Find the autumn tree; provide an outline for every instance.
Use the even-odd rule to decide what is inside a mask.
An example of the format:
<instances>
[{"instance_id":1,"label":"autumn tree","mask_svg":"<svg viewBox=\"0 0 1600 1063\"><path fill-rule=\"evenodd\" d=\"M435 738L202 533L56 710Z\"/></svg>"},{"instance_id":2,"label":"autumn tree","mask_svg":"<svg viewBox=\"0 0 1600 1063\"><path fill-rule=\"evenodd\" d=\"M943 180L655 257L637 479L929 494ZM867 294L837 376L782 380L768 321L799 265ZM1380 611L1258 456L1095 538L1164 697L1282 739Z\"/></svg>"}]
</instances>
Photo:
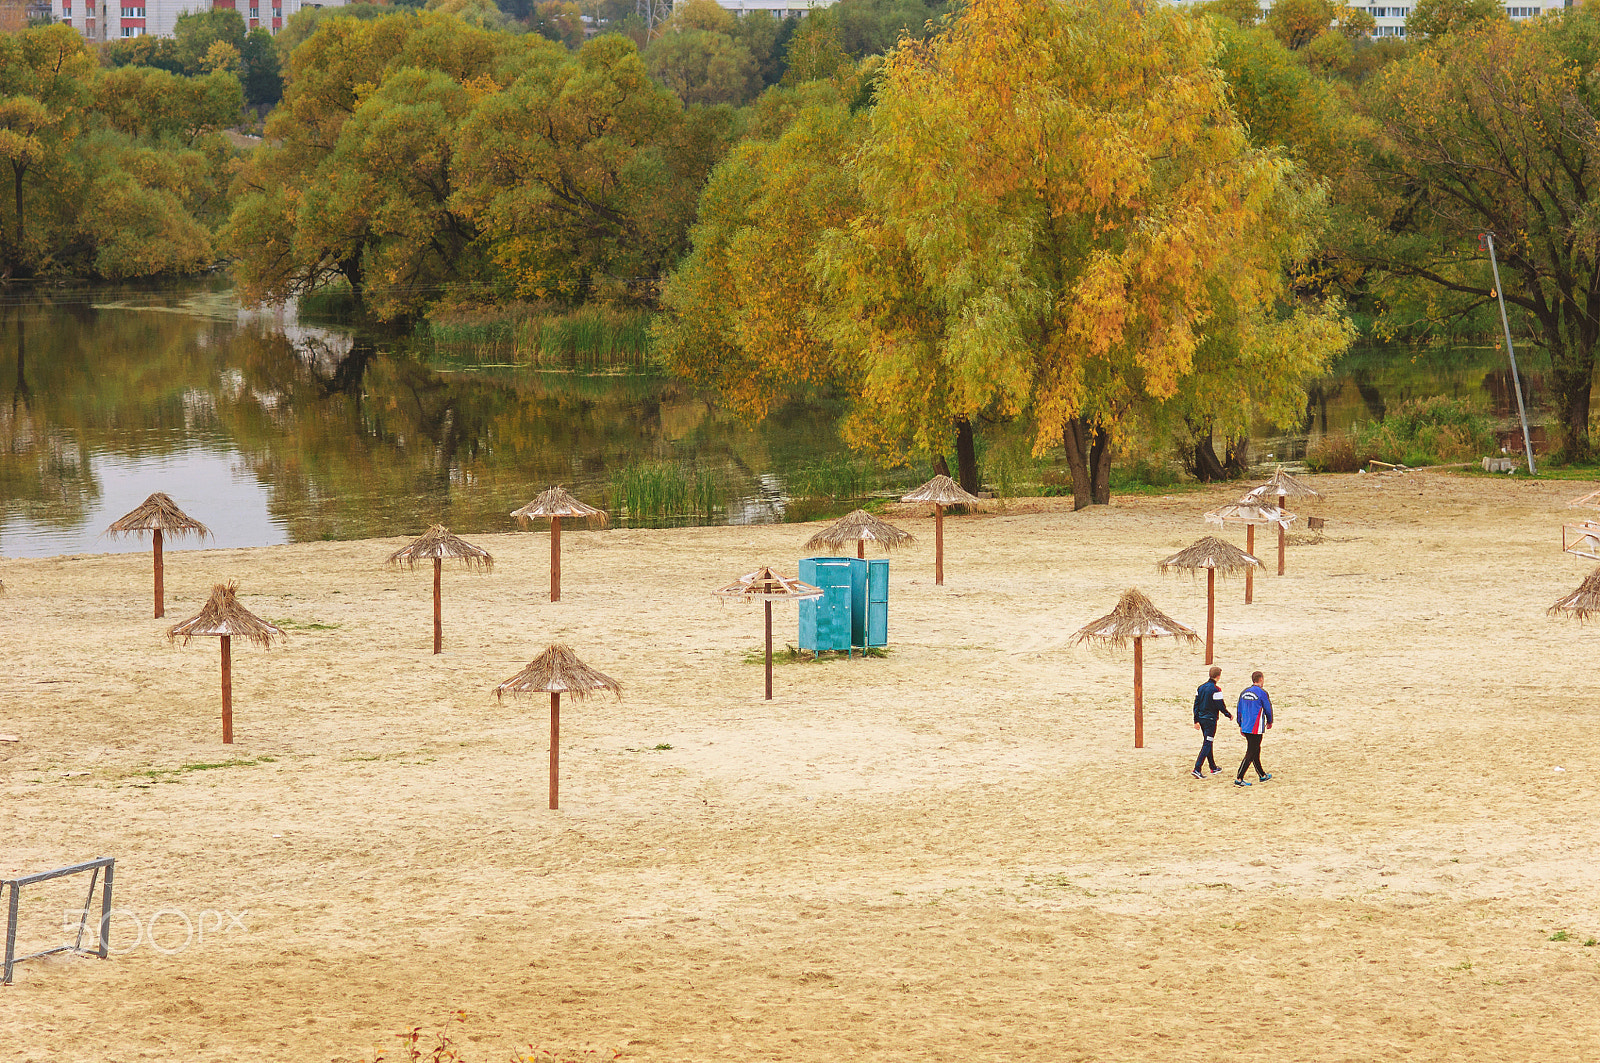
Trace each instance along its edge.
<instances>
[{"instance_id":1,"label":"autumn tree","mask_svg":"<svg viewBox=\"0 0 1600 1063\"><path fill-rule=\"evenodd\" d=\"M1505 7L1496 0L1418 0L1406 20L1408 35L1428 39L1442 38L1448 34L1472 30L1487 22L1506 20Z\"/></svg>"},{"instance_id":2,"label":"autumn tree","mask_svg":"<svg viewBox=\"0 0 1600 1063\"><path fill-rule=\"evenodd\" d=\"M1590 72L1600 63L1600 19L1586 7L1519 26L1491 18L1469 32L1449 33L1385 72L1378 84L1372 112L1382 125L1382 139L1373 162L1376 190L1365 227L1340 234L1349 260L1377 270L1388 285L1417 282L1481 306L1495 295L1487 257L1476 247L1479 232L1494 231L1506 301L1531 330L1533 341L1547 353L1561 421L1560 458L1589 461L1595 452L1590 430L1591 392L1600 333L1600 234L1595 188L1600 184L1600 95Z\"/></svg>"},{"instance_id":3,"label":"autumn tree","mask_svg":"<svg viewBox=\"0 0 1600 1063\"><path fill-rule=\"evenodd\" d=\"M976 0L944 33L892 53L856 166L864 207L862 218L824 243L818 270L834 302L829 335L860 364L859 401L931 441L952 423L986 414L1032 418L1037 453L1064 443L1078 506L1107 502L1113 445L1194 383L1197 352L1213 340L1224 359L1211 376L1243 394L1249 373L1277 373L1291 390L1348 339L1336 310L1299 309L1286 302L1288 265L1304 254L1322 211L1321 196L1281 154L1251 147L1212 62L1216 46L1206 21L1176 9L1112 1L1066 4L1031 0ZM1309 338L1306 358L1275 360L1272 339L1291 331ZM933 400L915 386L932 380L945 390Z\"/></svg>"},{"instance_id":4,"label":"autumn tree","mask_svg":"<svg viewBox=\"0 0 1600 1063\"><path fill-rule=\"evenodd\" d=\"M1375 20L1365 8L1349 5L1337 0L1276 0L1262 21L1263 25L1290 50L1297 51L1312 45L1327 34L1346 41L1370 35L1375 27Z\"/></svg>"}]
</instances>

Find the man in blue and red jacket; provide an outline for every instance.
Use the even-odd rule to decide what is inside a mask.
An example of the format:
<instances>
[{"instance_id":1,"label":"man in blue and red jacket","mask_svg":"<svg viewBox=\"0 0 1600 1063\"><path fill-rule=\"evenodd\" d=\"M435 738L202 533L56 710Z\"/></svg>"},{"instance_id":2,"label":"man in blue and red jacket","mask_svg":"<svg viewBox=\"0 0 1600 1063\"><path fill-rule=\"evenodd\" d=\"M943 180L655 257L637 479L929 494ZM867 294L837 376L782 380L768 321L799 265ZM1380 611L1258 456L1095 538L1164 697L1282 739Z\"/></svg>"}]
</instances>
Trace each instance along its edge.
<instances>
[{"instance_id":1,"label":"man in blue and red jacket","mask_svg":"<svg viewBox=\"0 0 1600 1063\"><path fill-rule=\"evenodd\" d=\"M1252 673L1252 685L1246 688L1239 697L1236 708L1238 725L1247 744L1246 752L1233 783L1237 786L1252 786L1244 777L1247 769L1253 764L1261 781L1268 781L1272 776L1263 769L1260 758L1260 750L1265 730L1270 729L1273 723L1273 712L1269 695L1263 687L1264 673L1257 671Z\"/></svg>"}]
</instances>

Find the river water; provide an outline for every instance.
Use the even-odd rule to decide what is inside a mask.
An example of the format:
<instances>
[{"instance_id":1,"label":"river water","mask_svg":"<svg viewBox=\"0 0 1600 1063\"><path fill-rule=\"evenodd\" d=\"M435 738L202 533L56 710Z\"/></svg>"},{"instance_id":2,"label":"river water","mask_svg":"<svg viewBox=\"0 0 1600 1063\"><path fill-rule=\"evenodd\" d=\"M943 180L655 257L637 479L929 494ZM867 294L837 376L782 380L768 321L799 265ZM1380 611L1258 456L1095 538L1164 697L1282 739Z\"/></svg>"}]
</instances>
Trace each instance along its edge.
<instances>
[{"instance_id":1,"label":"river water","mask_svg":"<svg viewBox=\"0 0 1600 1063\"><path fill-rule=\"evenodd\" d=\"M147 549L143 542L108 540L103 529L154 491L163 490L215 533L210 545L230 547L410 534L441 522L462 533L510 529L509 512L555 482L596 505L607 500L613 471L636 462L678 462L706 471L727 486L727 503L714 519L734 523L782 520L791 476L852 460L838 434L839 404L823 398L791 400L760 425L745 426L692 386L654 375L538 371L526 366L472 369L444 364L402 339L373 339L348 328L301 323L290 309L264 312L240 308L224 285L172 289L91 290L50 295L9 295L0 305L0 526L0 557ZM1266 429L1252 444L1256 459L1296 460L1319 434L1344 431L1407 398L1432 394L1483 395L1504 414L1511 396L1501 354L1485 347L1426 352L1376 349L1355 352L1312 388L1306 424L1287 436ZM1544 396L1538 373L1528 385L1537 408Z\"/></svg>"}]
</instances>

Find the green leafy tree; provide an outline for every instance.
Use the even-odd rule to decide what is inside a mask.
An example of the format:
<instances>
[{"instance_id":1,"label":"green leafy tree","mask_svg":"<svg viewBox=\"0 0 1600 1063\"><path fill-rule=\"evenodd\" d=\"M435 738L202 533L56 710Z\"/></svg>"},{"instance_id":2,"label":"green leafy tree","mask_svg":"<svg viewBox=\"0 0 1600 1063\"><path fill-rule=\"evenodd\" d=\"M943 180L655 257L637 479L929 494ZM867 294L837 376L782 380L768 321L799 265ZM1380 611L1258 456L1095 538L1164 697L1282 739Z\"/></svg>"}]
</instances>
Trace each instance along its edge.
<instances>
[{"instance_id":1,"label":"green leafy tree","mask_svg":"<svg viewBox=\"0 0 1600 1063\"><path fill-rule=\"evenodd\" d=\"M277 45L270 32L259 25L247 34L241 52L241 79L246 105L262 111L275 107L282 97L283 82Z\"/></svg>"},{"instance_id":2,"label":"green leafy tree","mask_svg":"<svg viewBox=\"0 0 1600 1063\"><path fill-rule=\"evenodd\" d=\"M1372 113L1382 125L1366 225L1344 233L1344 253L1354 262L1377 271L1376 282L1397 287L1419 282L1443 297L1461 297L1468 307L1490 303L1495 293L1486 257L1475 245L1478 232L1495 232L1506 301L1530 328L1534 342L1548 354L1561 427L1560 456L1573 461L1591 461L1594 451L1589 425L1600 323L1600 214L1593 191L1600 182L1600 157L1595 150L1595 121L1600 105L1590 73L1600 62L1600 19L1585 8L1519 27L1495 18L1469 33L1446 33L1402 63L1391 65L1378 81Z\"/></svg>"},{"instance_id":3,"label":"green leafy tree","mask_svg":"<svg viewBox=\"0 0 1600 1063\"><path fill-rule=\"evenodd\" d=\"M581 7L571 0L548 0L532 5L526 17L529 30L553 41L563 44L570 50L576 50L584 41L584 27Z\"/></svg>"},{"instance_id":4,"label":"green leafy tree","mask_svg":"<svg viewBox=\"0 0 1600 1063\"><path fill-rule=\"evenodd\" d=\"M1298 52L1325 34L1331 33L1350 40L1370 35L1375 27L1375 20L1365 8L1350 6L1338 0L1276 0L1261 23L1290 50Z\"/></svg>"},{"instance_id":5,"label":"green leafy tree","mask_svg":"<svg viewBox=\"0 0 1600 1063\"><path fill-rule=\"evenodd\" d=\"M1504 6L1496 0L1418 0L1406 21L1408 35L1429 39L1440 38L1450 34L1473 30L1489 22L1501 21L1507 18Z\"/></svg>"},{"instance_id":6,"label":"green leafy tree","mask_svg":"<svg viewBox=\"0 0 1600 1063\"><path fill-rule=\"evenodd\" d=\"M191 75L206 73L218 69L217 56L221 54L213 51L215 45L220 43L232 49L235 60L243 53L246 36L246 26L242 16L237 10L217 8L212 10L188 13L178 16L175 27L175 58L183 73Z\"/></svg>"}]
</instances>

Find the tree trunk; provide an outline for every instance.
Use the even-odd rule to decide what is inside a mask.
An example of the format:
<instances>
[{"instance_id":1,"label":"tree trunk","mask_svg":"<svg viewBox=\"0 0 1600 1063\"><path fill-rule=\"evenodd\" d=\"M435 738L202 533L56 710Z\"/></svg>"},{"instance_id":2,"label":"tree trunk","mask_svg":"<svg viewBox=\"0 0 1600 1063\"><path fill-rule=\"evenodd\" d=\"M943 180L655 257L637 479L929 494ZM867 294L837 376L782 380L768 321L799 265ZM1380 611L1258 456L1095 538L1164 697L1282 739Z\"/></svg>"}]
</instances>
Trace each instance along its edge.
<instances>
[{"instance_id":1,"label":"tree trunk","mask_svg":"<svg viewBox=\"0 0 1600 1063\"><path fill-rule=\"evenodd\" d=\"M971 421L965 417L956 421L957 435L956 442L958 481L963 490L976 495L980 487L978 466L976 457L974 433Z\"/></svg>"},{"instance_id":2,"label":"tree trunk","mask_svg":"<svg viewBox=\"0 0 1600 1063\"><path fill-rule=\"evenodd\" d=\"M1565 365L1557 364L1553 355L1553 375L1557 390L1562 422L1561 426L1562 440L1558 457L1565 463L1587 463L1594 455L1593 445L1588 426L1591 407L1591 381L1593 373L1593 358L1564 358ZM1588 365L1576 365L1584 361Z\"/></svg>"},{"instance_id":3,"label":"tree trunk","mask_svg":"<svg viewBox=\"0 0 1600 1063\"><path fill-rule=\"evenodd\" d=\"M949 467L945 458L942 454L935 457L934 466L934 470L937 475L951 476Z\"/></svg>"},{"instance_id":4,"label":"tree trunk","mask_svg":"<svg viewBox=\"0 0 1600 1063\"><path fill-rule=\"evenodd\" d=\"M1241 478L1247 474L1249 468L1247 456L1249 440L1247 435L1242 435L1231 440L1227 443L1223 466L1228 478Z\"/></svg>"},{"instance_id":5,"label":"tree trunk","mask_svg":"<svg viewBox=\"0 0 1600 1063\"><path fill-rule=\"evenodd\" d=\"M1092 504L1108 504L1110 495L1109 476L1111 452L1111 434L1102 427L1089 425L1085 418L1073 418L1063 426L1063 441L1074 486L1074 510L1080 510Z\"/></svg>"},{"instance_id":6,"label":"tree trunk","mask_svg":"<svg viewBox=\"0 0 1600 1063\"><path fill-rule=\"evenodd\" d=\"M358 309L364 307L364 277L359 253L344 260L339 263L339 271L347 280L351 288L353 302Z\"/></svg>"},{"instance_id":7,"label":"tree trunk","mask_svg":"<svg viewBox=\"0 0 1600 1063\"><path fill-rule=\"evenodd\" d=\"M1209 429L1202 439L1195 433L1196 441L1192 449L1192 458L1186 464L1190 473L1199 481L1208 483L1221 481L1228 478L1228 474L1214 449L1213 434ZM1191 424L1191 432L1195 431Z\"/></svg>"}]
</instances>

